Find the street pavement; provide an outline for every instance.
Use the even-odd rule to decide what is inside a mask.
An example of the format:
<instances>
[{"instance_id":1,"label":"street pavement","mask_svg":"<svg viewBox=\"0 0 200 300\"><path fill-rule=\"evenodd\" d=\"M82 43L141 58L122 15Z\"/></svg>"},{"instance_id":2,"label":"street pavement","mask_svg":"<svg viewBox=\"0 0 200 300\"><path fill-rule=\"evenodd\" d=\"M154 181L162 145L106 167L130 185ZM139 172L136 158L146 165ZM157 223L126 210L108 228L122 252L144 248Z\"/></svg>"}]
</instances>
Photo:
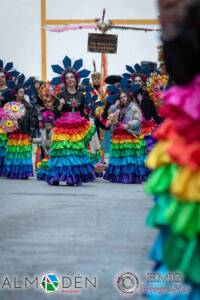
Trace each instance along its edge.
<instances>
[{"instance_id":1,"label":"street pavement","mask_svg":"<svg viewBox=\"0 0 200 300\"><path fill-rule=\"evenodd\" d=\"M101 300L142 299L141 293L128 295L119 290L116 283L118 276L125 272L136 273L141 281L153 265L148 259L148 253L155 235L154 231L146 227L145 220L148 212L153 203L151 198L145 195L143 185L132 185L112 184L101 179L97 179L94 183L89 183L78 187L64 186L49 186L44 182L40 182L34 179L26 180L9 180L1 178L0 183L0 300L44 300L48 299ZM25 277L32 279L38 277L39 283L42 276L54 272L62 282L62 277L70 277L72 284L68 289L63 289L61 283L56 293L47 293L40 287L25 287ZM97 287L90 286L85 288L85 277L92 279L96 278ZM78 288L74 287L75 277L79 282Z\"/></svg>"}]
</instances>

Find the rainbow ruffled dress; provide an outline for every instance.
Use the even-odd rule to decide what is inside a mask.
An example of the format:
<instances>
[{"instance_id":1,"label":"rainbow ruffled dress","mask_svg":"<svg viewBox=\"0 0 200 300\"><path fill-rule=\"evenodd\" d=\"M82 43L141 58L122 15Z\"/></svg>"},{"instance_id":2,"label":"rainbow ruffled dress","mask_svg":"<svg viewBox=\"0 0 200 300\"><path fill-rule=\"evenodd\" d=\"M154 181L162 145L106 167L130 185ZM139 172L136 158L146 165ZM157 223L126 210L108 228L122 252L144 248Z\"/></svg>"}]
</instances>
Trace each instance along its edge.
<instances>
[{"instance_id":1,"label":"rainbow ruffled dress","mask_svg":"<svg viewBox=\"0 0 200 300\"><path fill-rule=\"evenodd\" d=\"M2 176L3 172L3 168L5 156L6 150L7 137L6 132L5 134L2 128L0 128L0 176Z\"/></svg>"},{"instance_id":2,"label":"rainbow ruffled dress","mask_svg":"<svg viewBox=\"0 0 200 300\"><path fill-rule=\"evenodd\" d=\"M149 178L146 188L147 192L155 197L155 204L148 216L147 221L148 225L159 228L160 232L153 246L151 253L151 257L155 262L155 271L164 273L180 271L183 275L186 286L186 292L175 295L171 294L166 294L148 293L149 299L175 299L194 300L199 299L200 295L200 76L197 76L191 83L183 87L179 86L175 86L164 94L165 105L163 108L163 114L166 119L156 133L156 137L159 141L149 156L147 164L153 171Z\"/></svg>"},{"instance_id":3,"label":"rainbow ruffled dress","mask_svg":"<svg viewBox=\"0 0 200 300\"><path fill-rule=\"evenodd\" d=\"M141 183L146 180L147 173L147 169L144 163L146 156L146 145L143 136L136 137L125 130L122 125L118 123L117 127L114 131L111 142L111 147L109 160L109 164L104 175L104 179L105 179L114 183L122 183L126 184L131 183Z\"/></svg>"},{"instance_id":4,"label":"rainbow ruffled dress","mask_svg":"<svg viewBox=\"0 0 200 300\"><path fill-rule=\"evenodd\" d=\"M32 154L32 143L31 143L29 135L18 132L16 132L8 134L8 139L4 164L3 172L4 176L5 176L11 179L29 179L27 178L33 176Z\"/></svg>"},{"instance_id":5,"label":"rainbow ruffled dress","mask_svg":"<svg viewBox=\"0 0 200 300\"><path fill-rule=\"evenodd\" d=\"M87 182L95 180L94 167L89 158L87 146L95 131L95 127L86 119L80 116L79 112L63 113L61 118L57 119L54 125L52 137L52 142L50 148L50 158L48 162L48 172L46 180L50 185L57 184L62 180L68 184L78 185L83 182Z\"/></svg>"}]
</instances>

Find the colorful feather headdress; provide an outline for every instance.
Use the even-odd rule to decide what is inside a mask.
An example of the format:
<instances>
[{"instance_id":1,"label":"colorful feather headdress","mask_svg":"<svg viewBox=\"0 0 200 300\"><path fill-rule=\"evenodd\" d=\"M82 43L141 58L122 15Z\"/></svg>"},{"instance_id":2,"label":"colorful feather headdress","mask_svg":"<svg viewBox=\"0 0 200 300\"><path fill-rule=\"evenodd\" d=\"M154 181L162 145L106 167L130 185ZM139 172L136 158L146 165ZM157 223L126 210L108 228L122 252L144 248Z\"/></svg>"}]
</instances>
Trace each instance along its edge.
<instances>
[{"instance_id":1,"label":"colorful feather headdress","mask_svg":"<svg viewBox=\"0 0 200 300\"><path fill-rule=\"evenodd\" d=\"M7 80L10 79L12 79L14 76L15 78L21 73L17 72L19 71L13 70L13 62L9 62L5 64L5 67L3 61L3 60L0 59L0 72L1 72L5 73Z\"/></svg>"},{"instance_id":2,"label":"colorful feather headdress","mask_svg":"<svg viewBox=\"0 0 200 300\"><path fill-rule=\"evenodd\" d=\"M72 63L72 60L67 56L65 56L63 60L63 67L57 64L51 66L54 73L59 74L59 76L53 78L51 82L52 85L57 85L62 83L63 81L64 83L64 76L66 72L70 71L75 74L75 76L77 80L88 77L91 72L90 71L86 69L82 69L83 65L83 61L82 59L78 59L73 62L75 63Z\"/></svg>"}]
</instances>

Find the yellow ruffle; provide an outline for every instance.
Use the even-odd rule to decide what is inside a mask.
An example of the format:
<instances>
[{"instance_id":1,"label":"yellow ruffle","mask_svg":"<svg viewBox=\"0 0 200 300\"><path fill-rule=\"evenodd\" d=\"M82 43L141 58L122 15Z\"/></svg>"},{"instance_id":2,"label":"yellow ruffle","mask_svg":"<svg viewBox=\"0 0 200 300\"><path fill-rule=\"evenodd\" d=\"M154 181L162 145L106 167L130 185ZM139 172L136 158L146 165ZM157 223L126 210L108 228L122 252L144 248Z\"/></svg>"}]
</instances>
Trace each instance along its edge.
<instances>
[{"instance_id":1,"label":"yellow ruffle","mask_svg":"<svg viewBox=\"0 0 200 300\"><path fill-rule=\"evenodd\" d=\"M149 154L147 159L146 164L150 169L155 169L165 164L170 164L171 162L171 160L169 155L167 152L170 145L170 141L162 141L155 145L153 149Z\"/></svg>"},{"instance_id":2,"label":"yellow ruffle","mask_svg":"<svg viewBox=\"0 0 200 300\"><path fill-rule=\"evenodd\" d=\"M71 141L76 142L80 141L84 139L88 132L86 131L80 134L71 135L67 134L53 134L51 139L53 142L64 141Z\"/></svg>"},{"instance_id":3,"label":"yellow ruffle","mask_svg":"<svg viewBox=\"0 0 200 300\"><path fill-rule=\"evenodd\" d=\"M171 186L171 192L178 200L188 202L199 202L200 200L200 170L198 171L191 171L191 170L187 168L182 168L184 169L180 169Z\"/></svg>"},{"instance_id":4,"label":"yellow ruffle","mask_svg":"<svg viewBox=\"0 0 200 300\"><path fill-rule=\"evenodd\" d=\"M140 142L140 140L136 138L137 139L132 140L128 139L130 140L126 139L128 140L113 139L112 140L112 144L118 144L131 143L135 143L136 144Z\"/></svg>"},{"instance_id":5,"label":"yellow ruffle","mask_svg":"<svg viewBox=\"0 0 200 300\"><path fill-rule=\"evenodd\" d=\"M28 139L19 140L13 139L9 139L7 145L10 146L26 146L31 145L31 141Z\"/></svg>"}]
</instances>

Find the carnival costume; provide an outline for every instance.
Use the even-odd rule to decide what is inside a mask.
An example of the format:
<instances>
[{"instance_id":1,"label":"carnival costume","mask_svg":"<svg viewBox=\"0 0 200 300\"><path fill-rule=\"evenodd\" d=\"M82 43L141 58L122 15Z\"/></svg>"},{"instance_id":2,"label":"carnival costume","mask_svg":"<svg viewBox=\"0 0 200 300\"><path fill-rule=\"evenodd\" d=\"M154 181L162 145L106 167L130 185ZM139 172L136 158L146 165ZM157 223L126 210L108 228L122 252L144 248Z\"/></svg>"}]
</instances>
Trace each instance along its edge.
<instances>
[{"instance_id":1,"label":"carnival costume","mask_svg":"<svg viewBox=\"0 0 200 300\"><path fill-rule=\"evenodd\" d=\"M95 179L94 168L91 163L88 154L88 149L87 151L88 144L95 131L95 127L84 117L79 114L83 112L84 103L82 103L83 97L78 90L76 94L72 95L66 91L64 91L62 96L65 100L64 111L59 119L57 119L54 125L52 136L52 142L50 148L50 158L48 162L48 172L46 180L49 184L53 185L63 181L71 185L78 185L82 183L92 181ZM61 75L58 79L53 79L51 83L55 84L60 83L66 71L76 73L77 77L75 78L82 78L89 75L90 72L86 70L81 70L83 63L81 59L74 62L73 67L70 58L66 56L63 61L65 69L61 71L60 66L52 66L53 70Z\"/></svg>"},{"instance_id":2,"label":"carnival costume","mask_svg":"<svg viewBox=\"0 0 200 300\"><path fill-rule=\"evenodd\" d=\"M36 137L38 124L37 115L34 108L30 104L23 99L21 103L17 102L10 102L4 105L4 109L6 113L10 116L11 120L18 122L18 130L12 130L12 132L8 134L8 140L7 145L3 172L5 176L11 179L27 179L33 175L32 154L32 144L31 137ZM18 78L18 88L23 87L24 88L30 84L30 80L25 81L25 77L22 73Z\"/></svg>"},{"instance_id":3,"label":"carnival costume","mask_svg":"<svg viewBox=\"0 0 200 300\"><path fill-rule=\"evenodd\" d=\"M109 164L104 176L104 179L108 180L115 183L142 183L146 178L147 170L144 164L145 159L146 155L146 147L144 139L142 135L140 134L141 130L141 121L142 117L140 109L137 104L131 102L126 105L126 107L118 108L115 104L110 107L110 113L109 117L112 131L113 132L112 137L110 154L109 159ZM115 95L110 96L112 100L119 98L119 94ZM124 129L124 125L127 125L128 123L130 128ZM113 87L109 90L114 90L117 88ZM121 85L124 87L124 84Z\"/></svg>"},{"instance_id":4,"label":"carnival costume","mask_svg":"<svg viewBox=\"0 0 200 300\"><path fill-rule=\"evenodd\" d=\"M178 26L176 39L164 41L165 55L167 59L166 63L169 68L172 77L178 85L176 85L164 93L164 106L160 113L166 118L164 122L155 134L159 141L148 157L147 166L153 170L149 178L146 188L147 192L155 197L155 204L149 213L147 221L148 225L159 228L160 232L157 237L150 253L151 257L155 262L154 271L161 273L164 277L170 272L181 273L185 284L179 281L179 291L177 288L175 293L170 292L174 289L174 282L163 283L159 285L154 283L155 291L151 290L146 295L152 300L162 299L167 300L194 300L199 299L200 291L200 178L200 65L198 60L200 51L199 28L198 24L199 20L200 5L198 1L194 1L192 6L190 2L186 2L192 7L188 7L181 24L177 23L175 27ZM169 290L169 292L164 292L160 295L156 290L158 287L165 291ZM191 53L191 60L186 60L188 48ZM171 6L170 9L174 15L176 7ZM194 34L191 40L191 29ZM179 57L178 61L174 61L176 57ZM184 28L180 32L179 28ZM186 290L182 293L183 288Z\"/></svg>"}]
</instances>

